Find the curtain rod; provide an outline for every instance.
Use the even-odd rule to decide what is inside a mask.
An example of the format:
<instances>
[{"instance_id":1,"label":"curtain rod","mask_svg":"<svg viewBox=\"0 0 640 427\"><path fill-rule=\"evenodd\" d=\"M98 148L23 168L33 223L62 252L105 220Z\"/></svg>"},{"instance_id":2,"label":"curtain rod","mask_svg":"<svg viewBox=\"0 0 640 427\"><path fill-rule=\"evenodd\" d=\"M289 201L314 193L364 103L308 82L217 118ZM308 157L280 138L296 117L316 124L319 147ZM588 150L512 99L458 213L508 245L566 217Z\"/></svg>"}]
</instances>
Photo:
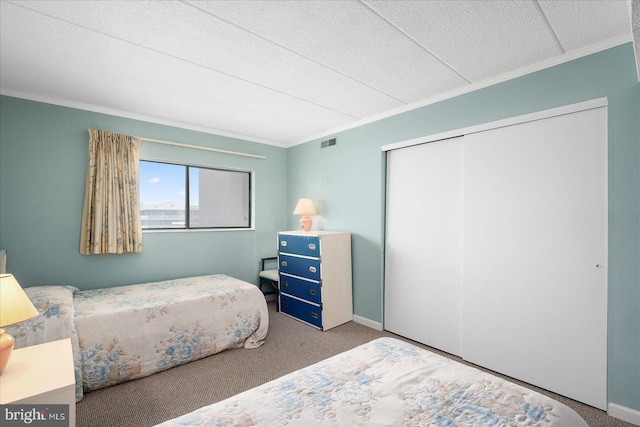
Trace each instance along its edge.
<instances>
[{"instance_id":1,"label":"curtain rod","mask_svg":"<svg viewBox=\"0 0 640 427\"><path fill-rule=\"evenodd\" d=\"M201 146L187 144L175 142L156 139L140 137L135 137L143 141L169 145L178 146L188 148L210 151L228 154L248 157L262 159L266 159L266 156L240 152L231 151L227 150L212 148Z\"/></svg>"}]
</instances>

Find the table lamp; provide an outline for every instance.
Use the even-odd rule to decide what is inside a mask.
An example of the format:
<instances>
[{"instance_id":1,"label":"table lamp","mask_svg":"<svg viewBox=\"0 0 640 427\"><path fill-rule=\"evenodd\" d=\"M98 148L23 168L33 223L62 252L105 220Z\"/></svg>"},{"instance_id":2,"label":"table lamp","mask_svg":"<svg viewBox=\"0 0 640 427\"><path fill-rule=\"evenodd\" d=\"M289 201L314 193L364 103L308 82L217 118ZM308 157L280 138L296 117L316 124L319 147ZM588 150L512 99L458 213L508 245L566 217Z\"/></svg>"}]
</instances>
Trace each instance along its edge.
<instances>
[{"instance_id":1,"label":"table lamp","mask_svg":"<svg viewBox=\"0 0 640 427\"><path fill-rule=\"evenodd\" d=\"M310 198L300 198L297 204L293 213L297 215L302 215L300 222L301 229L305 231L310 231L312 224L312 220L309 215L316 215L317 213L312 201Z\"/></svg>"},{"instance_id":2,"label":"table lamp","mask_svg":"<svg viewBox=\"0 0 640 427\"><path fill-rule=\"evenodd\" d=\"M0 274L0 376L8 363L14 344L14 338L5 332L2 328L28 320L39 314L37 310L33 305L12 274Z\"/></svg>"}]
</instances>

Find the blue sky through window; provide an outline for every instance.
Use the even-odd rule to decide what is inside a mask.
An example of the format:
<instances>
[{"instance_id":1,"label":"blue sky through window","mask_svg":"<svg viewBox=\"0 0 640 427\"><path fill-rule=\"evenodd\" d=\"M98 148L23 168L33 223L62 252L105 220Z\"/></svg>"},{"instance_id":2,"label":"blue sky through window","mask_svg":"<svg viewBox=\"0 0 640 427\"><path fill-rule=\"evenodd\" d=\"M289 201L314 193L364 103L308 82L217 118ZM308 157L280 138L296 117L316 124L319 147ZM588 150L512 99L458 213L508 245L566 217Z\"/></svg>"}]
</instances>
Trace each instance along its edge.
<instances>
[{"instance_id":1,"label":"blue sky through window","mask_svg":"<svg viewBox=\"0 0 640 427\"><path fill-rule=\"evenodd\" d=\"M171 164L142 161L140 163L140 203L143 205L156 205L171 202L179 203L185 206L185 191L186 187L185 182L185 166ZM198 182L198 174L191 173L190 179L191 185L197 188ZM195 193L195 199L192 191L190 205L197 206L199 202Z\"/></svg>"}]
</instances>

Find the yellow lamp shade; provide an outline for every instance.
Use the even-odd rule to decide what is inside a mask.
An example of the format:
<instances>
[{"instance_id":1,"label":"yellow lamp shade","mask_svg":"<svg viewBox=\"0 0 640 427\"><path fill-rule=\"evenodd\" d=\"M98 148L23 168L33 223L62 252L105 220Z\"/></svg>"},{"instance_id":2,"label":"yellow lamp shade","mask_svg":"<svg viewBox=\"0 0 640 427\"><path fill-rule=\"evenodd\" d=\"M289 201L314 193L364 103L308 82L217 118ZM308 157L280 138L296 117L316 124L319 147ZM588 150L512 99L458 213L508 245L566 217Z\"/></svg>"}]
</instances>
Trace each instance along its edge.
<instances>
[{"instance_id":1,"label":"yellow lamp shade","mask_svg":"<svg viewBox=\"0 0 640 427\"><path fill-rule=\"evenodd\" d=\"M312 220L309 215L316 215L317 213L313 203L310 198L300 198L293 213L298 215L302 215L300 222L301 229L305 231L310 231L312 224Z\"/></svg>"},{"instance_id":2,"label":"yellow lamp shade","mask_svg":"<svg viewBox=\"0 0 640 427\"><path fill-rule=\"evenodd\" d=\"M3 327L26 321L38 315L38 312L13 275L9 274L2 274L0 277L0 375L2 374L8 362L14 346L14 338L10 335L4 332Z\"/></svg>"},{"instance_id":3,"label":"yellow lamp shade","mask_svg":"<svg viewBox=\"0 0 640 427\"><path fill-rule=\"evenodd\" d=\"M0 277L0 328L22 322L30 319L38 315L38 311L33 305L28 297L12 274L2 274Z\"/></svg>"},{"instance_id":4,"label":"yellow lamp shade","mask_svg":"<svg viewBox=\"0 0 640 427\"><path fill-rule=\"evenodd\" d=\"M317 213L313 203L310 198L300 198L293 213L297 215L316 215Z\"/></svg>"}]
</instances>

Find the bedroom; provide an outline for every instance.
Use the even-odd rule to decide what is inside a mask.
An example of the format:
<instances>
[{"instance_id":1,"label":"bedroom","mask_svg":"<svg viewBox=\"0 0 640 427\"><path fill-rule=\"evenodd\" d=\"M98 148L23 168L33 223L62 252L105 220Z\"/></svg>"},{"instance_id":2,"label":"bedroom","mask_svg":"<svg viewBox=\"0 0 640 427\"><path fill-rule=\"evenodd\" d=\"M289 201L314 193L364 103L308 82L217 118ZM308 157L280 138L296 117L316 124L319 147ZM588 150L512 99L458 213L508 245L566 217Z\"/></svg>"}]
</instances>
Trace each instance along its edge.
<instances>
[{"instance_id":1,"label":"bedroom","mask_svg":"<svg viewBox=\"0 0 640 427\"><path fill-rule=\"evenodd\" d=\"M354 312L357 321L379 328L383 319L384 166L381 145L601 97L609 98L609 255L609 401L635 411L640 411L640 299L639 295L640 219L638 124L640 96L634 50L629 38L625 43L557 65L366 124L286 147L173 126L168 121L154 122L142 116L121 115L115 110L83 108L81 104L58 105L46 94L33 93L31 98L2 88L0 111L0 248L9 250L8 267L24 286L62 283L91 289L217 272L255 283L259 257L274 255L276 232L297 227L297 217L291 214L297 198L307 195L320 203L316 224L328 230L347 230L352 233ZM257 178L255 192L256 217L255 230L208 233L145 233L142 255L84 257L77 250L85 175L87 134L89 128L265 155L266 161L174 149L150 144L142 147L149 157L166 157L185 162L211 162L217 166L254 170ZM321 150L320 142L336 135L338 145ZM99 96L110 96L102 90Z\"/></svg>"}]
</instances>

